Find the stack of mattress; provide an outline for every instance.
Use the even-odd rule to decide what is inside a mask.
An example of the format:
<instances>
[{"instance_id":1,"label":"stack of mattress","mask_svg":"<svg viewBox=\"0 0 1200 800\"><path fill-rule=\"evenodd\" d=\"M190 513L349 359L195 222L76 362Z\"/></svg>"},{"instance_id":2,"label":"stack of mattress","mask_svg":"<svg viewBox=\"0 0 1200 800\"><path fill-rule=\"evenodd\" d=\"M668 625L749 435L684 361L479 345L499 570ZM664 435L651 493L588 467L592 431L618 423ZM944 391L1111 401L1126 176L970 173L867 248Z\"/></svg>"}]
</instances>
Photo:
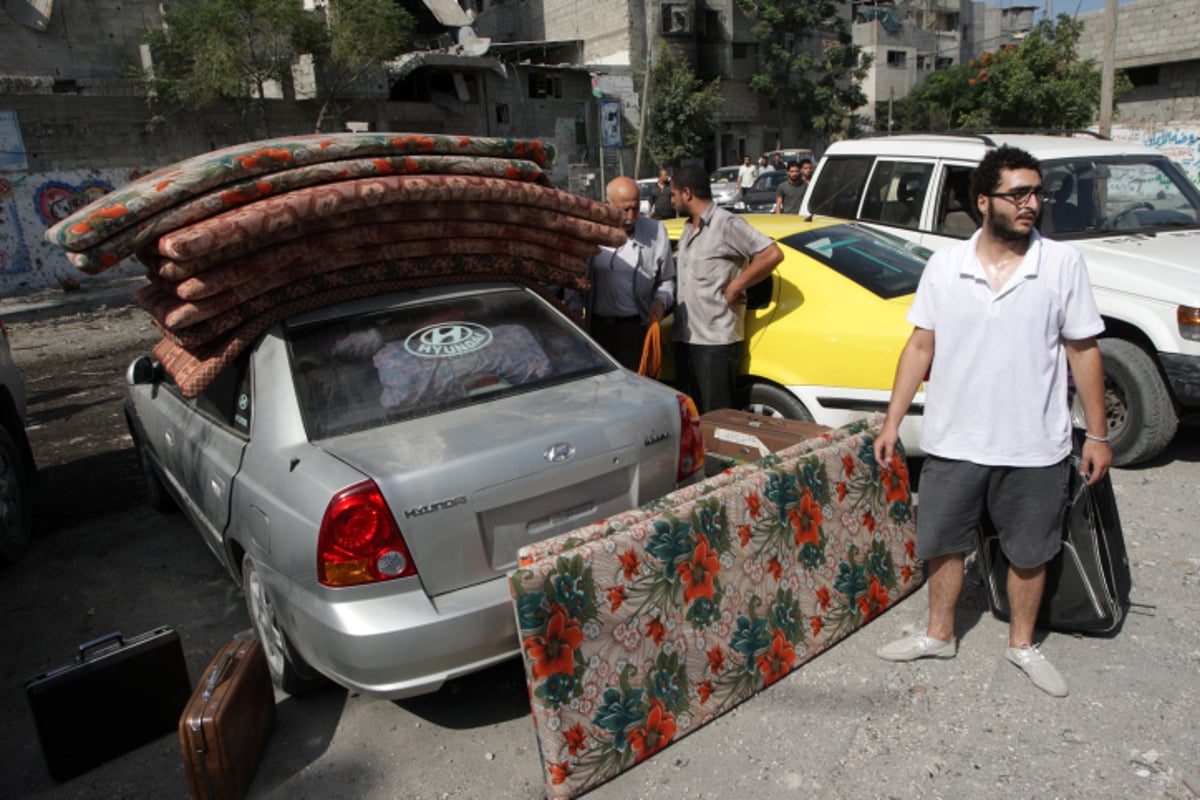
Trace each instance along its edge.
<instances>
[{"instance_id":1,"label":"stack of mattress","mask_svg":"<svg viewBox=\"0 0 1200 800\"><path fill-rule=\"evenodd\" d=\"M907 468L900 454L883 467L874 461L872 447L881 416L805 441L753 463L737 466L639 509L524 548L510 582L546 782L551 798L571 797L616 776L765 688L870 620L920 585L923 574L914 554L915 532Z\"/></svg>"},{"instance_id":2,"label":"stack of mattress","mask_svg":"<svg viewBox=\"0 0 1200 800\"><path fill-rule=\"evenodd\" d=\"M47 239L64 247L75 266L93 275L133 254L147 266L151 283L134 294L135 302L150 313L164 335L154 352L187 397L197 396L217 374L271 325L298 313L350 299L409 288L485 280L517 281L550 296L559 288L587 289L583 262L603 245L620 245L624 240L618 212L608 206L552 188L543 170L553 162L553 148L537 141L419 134L345 134L288 137L236 146L195 157L146 176L92 203L48 230Z\"/></svg>"}]
</instances>

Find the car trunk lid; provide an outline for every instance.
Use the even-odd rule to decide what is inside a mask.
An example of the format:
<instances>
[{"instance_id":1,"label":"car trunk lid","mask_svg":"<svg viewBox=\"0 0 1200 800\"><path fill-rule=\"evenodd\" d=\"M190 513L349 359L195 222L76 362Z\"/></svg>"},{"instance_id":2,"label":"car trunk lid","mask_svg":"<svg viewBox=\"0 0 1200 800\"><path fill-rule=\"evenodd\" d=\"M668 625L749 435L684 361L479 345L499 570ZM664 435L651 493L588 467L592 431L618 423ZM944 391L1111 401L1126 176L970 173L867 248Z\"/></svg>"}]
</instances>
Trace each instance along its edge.
<instances>
[{"instance_id":1,"label":"car trunk lid","mask_svg":"<svg viewBox=\"0 0 1200 800\"><path fill-rule=\"evenodd\" d=\"M602 375L320 442L324 449L375 479L400 527L428 594L436 595L496 577L514 566L518 548L644 503L673 489L678 455L678 410L671 391L625 372L613 371Z\"/></svg>"}]
</instances>

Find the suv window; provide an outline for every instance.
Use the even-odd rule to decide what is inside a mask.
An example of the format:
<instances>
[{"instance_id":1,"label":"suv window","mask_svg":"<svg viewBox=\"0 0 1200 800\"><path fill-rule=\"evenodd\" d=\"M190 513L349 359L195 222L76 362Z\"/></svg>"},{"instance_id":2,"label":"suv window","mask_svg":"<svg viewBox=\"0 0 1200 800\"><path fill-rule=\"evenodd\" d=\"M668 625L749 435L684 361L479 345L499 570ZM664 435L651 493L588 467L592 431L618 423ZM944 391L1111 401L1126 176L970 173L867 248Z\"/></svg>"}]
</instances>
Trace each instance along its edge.
<instances>
[{"instance_id":1,"label":"suv window","mask_svg":"<svg viewBox=\"0 0 1200 800\"><path fill-rule=\"evenodd\" d=\"M869 182L860 217L865 220L883 222L902 227L917 228L920 218L926 192L933 169L933 163L921 163L879 160Z\"/></svg>"},{"instance_id":2,"label":"suv window","mask_svg":"<svg viewBox=\"0 0 1200 800\"><path fill-rule=\"evenodd\" d=\"M948 165L944 168L942 181L934 223L934 232L959 238L969 238L979 226L979 217L977 209L970 196L970 183L973 166L967 165Z\"/></svg>"},{"instance_id":3,"label":"suv window","mask_svg":"<svg viewBox=\"0 0 1200 800\"><path fill-rule=\"evenodd\" d=\"M1077 159L1043 163L1043 183L1046 191L1041 231L1065 238L1091 231L1135 231L1164 227L1194 225L1200 222L1200 204L1195 191L1166 160L1129 160Z\"/></svg>"},{"instance_id":4,"label":"suv window","mask_svg":"<svg viewBox=\"0 0 1200 800\"><path fill-rule=\"evenodd\" d=\"M808 209L811 213L850 219L857 218L864 187L874 159L871 155L857 157L827 158L821 174L821 179L809 188Z\"/></svg>"},{"instance_id":5,"label":"suv window","mask_svg":"<svg viewBox=\"0 0 1200 800\"><path fill-rule=\"evenodd\" d=\"M590 346L580 331L524 289L512 289L460 296L363 315L310 324L288 330L297 395L309 438L315 440L470 405L613 369L611 362Z\"/></svg>"}]
</instances>

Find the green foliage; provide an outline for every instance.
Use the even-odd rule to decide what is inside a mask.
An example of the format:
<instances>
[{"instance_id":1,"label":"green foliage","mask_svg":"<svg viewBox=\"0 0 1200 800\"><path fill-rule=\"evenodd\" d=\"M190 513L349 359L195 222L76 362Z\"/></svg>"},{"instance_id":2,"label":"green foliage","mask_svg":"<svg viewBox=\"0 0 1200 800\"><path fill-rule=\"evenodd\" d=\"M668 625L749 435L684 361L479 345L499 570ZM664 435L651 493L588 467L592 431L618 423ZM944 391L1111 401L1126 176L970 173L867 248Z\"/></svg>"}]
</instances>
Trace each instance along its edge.
<instances>
[{"instance_id":1,"label":"green foliage","mask_svg":"<svg viewBox=\"0 0 1200 800\"><path fill-rule=\"evenodd\" d=\"M844 4L833 0L737 0L737 7L754 21L753 30L760 43L759 70L751 77L751 89L775 104L780 111L781 128L790 116L802 130L820 132L826 139L845 130L848 124L853 124L852 111L867 101L861 87L872 59L853 43L850 25L844 14ZM820 50L805 41L820 36Z\"/></svg>"},{"instance_id":2,"label":"green foliage","mask_svg":"<svg viewBox=\"0 0 1200 800\"><path fill-rule=\"evenodd\" d=\"M316 49L319 55L326 56L318 59L324 98L314 126L319 131L337 99L353 84L384 62L401 54L408 43L408 34L415 26L415 19L394 0L337 0L329 6L329 38L325 46Z\"/></svg>"},{"instance_id":3,"label":"green foliage","mask_svg":"<svg viewBox=\"0 0 1200 800\"><path fill-rule=\"evenodd\" d=\"M718 79L707 83L696 77L689 64L672 53L670 49L660 42L657 58L651 66L648 120L644 143L652 158L657 164L677 164L685 158L701 157L711 149L712 138L719 125L722 100Z\"/></svg>"},{"instance_id":4,"label":"green foliage","mask_svg":"<svg viewBox=\"0 0 1200 800\"><path fill-rule=\"evenodd\" d=\"M306 11L302 0L204 0L186 5L174 5L162 17L162 26L147 31L145 38L153 56L153 69L140 72L147 95L153 99L162 114L200 111L218 104L247 111L257 105L263 134L271 135L262 90L271 81L288 88L292 79L291 67L300 54L313 54L320 68L322 93L325 100L318 115L318 129L331 101L367 69L402 52L414 20L392 0L332 0L326 13Z\"/></svg>"},{"instance_id":5,"label":"green foliage","mask_svg":"<svg viewBox=\"0 0 1200 800\"><path fill-rule=\"evenodd\" d=\"M357 72L399 55L407 44L408 34L416 22L409 13L394 0L338 0L331 7L331 40L330 53L334 62Z\"/></svg>"},{"instance_id":6,"label":"green foliage","mask_svg":"<svg viewBox=\"0 0 1200 800\"><path fill-rule=\"evenodd\" d=\"M1082 129L1093 123L1099 108L1101 75L1092 59L1080 60L1076 51L1083 24L1062 13L1055 22L1043 18L1020 44L983 54L978 60L936 72L916 87L905 99L893 105L893 128L920 130L1003 128ZM1118 74L1113 95L1128 91L1132 86L1123 74ZM887 127L886 103L880 103L877 114L882 129Z\"/></svg>"}]
</instances>

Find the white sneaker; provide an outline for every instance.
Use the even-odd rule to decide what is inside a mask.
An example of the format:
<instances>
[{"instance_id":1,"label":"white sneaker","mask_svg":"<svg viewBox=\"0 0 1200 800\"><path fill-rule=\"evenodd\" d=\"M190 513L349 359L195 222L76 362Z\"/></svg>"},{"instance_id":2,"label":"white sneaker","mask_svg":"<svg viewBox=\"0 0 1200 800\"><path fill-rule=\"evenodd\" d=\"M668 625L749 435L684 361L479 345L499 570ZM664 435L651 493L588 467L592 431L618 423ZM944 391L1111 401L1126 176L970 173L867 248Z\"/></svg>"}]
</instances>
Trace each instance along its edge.
<instances>
[{"instance_id":1,"label":"white sneaker","mask_svg":"<svg viewBox=\"0 0 1200 800\"><path fill-rule=\"evenodd\" d=\"M923 630L889 643L877 649L877 656L887 661L905 662L927 657L944 659L953 658L956 654L956 641L952 639L948 642L932 638L926 635L926 631Z\"/></svg>"},{"instance_id":2,"label":"white sneaker","mask_svg":"<svg viewBox=\"0 0 1200 800\"><path fill-rule=\"evenodd\" d=\"M1065 681L1056 669L1039 650L1036 645L1026 644L1019 648L1007 647L1007 657L1009 661L1021 669L1039 689L1055 697L1063 697L1068 695L1068 687Z\"/></svg>"}]
</instances>

